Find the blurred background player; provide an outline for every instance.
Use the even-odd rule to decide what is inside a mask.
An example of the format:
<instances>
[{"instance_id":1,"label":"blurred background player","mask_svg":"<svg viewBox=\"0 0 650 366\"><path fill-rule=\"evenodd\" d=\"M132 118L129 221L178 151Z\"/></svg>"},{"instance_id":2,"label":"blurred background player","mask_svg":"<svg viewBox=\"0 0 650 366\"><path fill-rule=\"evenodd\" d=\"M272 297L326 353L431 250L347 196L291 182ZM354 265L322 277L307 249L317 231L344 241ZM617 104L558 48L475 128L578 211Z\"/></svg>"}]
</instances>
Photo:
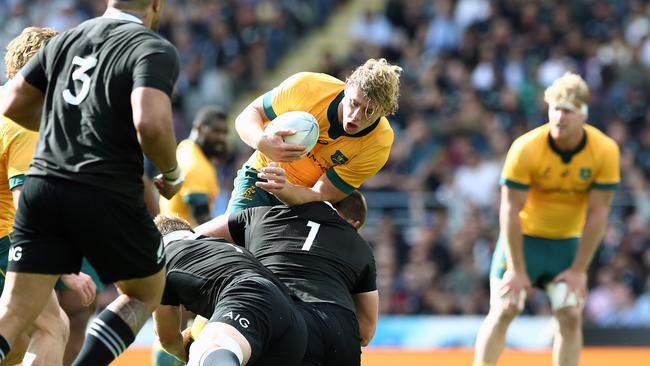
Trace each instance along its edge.
<instances>
[{"instance_id":1,"label":"blurred background player","mask_svg":"<svg viewBox=\"0 0 650 366\"><path fill-rule=\"evenodd\" d=\"M298 73L288 78L275 88L254 100L238 116L235 123L238 134L244 142L256 150L250 158L238 172L228 210L234 212L249 207L282 204L279 200L271 194L256 187L264 188L263 175L258 175L271 162L281 162L280 166L285 169L289 183L282 193L274 191L283 202L292 205L315 201L326 201L337 202L348 195L380 170L387 161L393 141L393 131L386 117L395 113L398 107L400 67L390 64L384 59L370 59L356 69L345 82L327 74L306 72ZM296 110L310 112L320 124L319 142L307 156L301 158L305 146L284 143L282 136L291 135L291 131L280 131L270 134L264 133L264 126L280 114Z\"/></svg>"},{"instance_id":2,"label":"blurred background player","mask_svg":"<svg viewBox=\"0 0 650 366\"><path fill-rule=\"evenodd\" d=\"M145 207L142 182L144 152L163 173L154 181L162 196L172 197L183 183L175 156L175 141L171 118L171 93L178 74L178 51L155 32L162 12L162 1L109 1L106 13L61 34L46 45L9 84L6 96L0 104L0 111L25 127L42 130L33 161L28 172L14 226L14 241L10 250L18 251L20 256L10 256L4 292L0 302L0 359L8 352L15 339L39 314L59 274L78 272L84 256L93 264L103 281L116 283L122 294L91 323L83 348L73 365L107 365L126 349L151 313L159 305L164 283L164 255L159 233Z\"/></svg>"},{"instance_id":3,"label":"blurred background player","mask_svg":"<svg viewBox=\"0 0 650 366\"><path fill-rule=\"evenodd\" d=\"M162 345L171 353L183 361L187 358L187 332L182 334L180 304L190 310L211 320L189 348L189 366L236 366L249 364L260 365L300 365L307 342L305 322L295 306L287 288L247 250L235 246L220 239L208 238L193 233L189 223L177 217L161 215L156 218L156 224L163 235L167 260L167 279L161 305L154 314L156 332Z\"/></svg>"},{"instance_id":4,"label":"blurred background player","mask_svg":"<svg viewBox=\"0 0 650 366\"><path fill-rule=\"evenodd\" d=\"M501 233L492 261L490 310L480 329L475 346L475 366L495 365L504 347L506 332L511 322L523 308L526 295L533 285L546 290L557 324L553 348L553 364L557 366L577 366L582 348L582 309L587 296L587 271L593 256L605 232L613 194L620 182L619 161L619 148L615 141L587 123L589 90L584 80L578 75L568 72L554 81L545 91L544 99L548 106L548 123L523 135L512 144L503 167L500 215Z\"/></svg>"},{"instance_id":5,"label":"blurred background player","mask_svg":"<svg viewBox=\"0 0 650 366\"><path fill-rule=\"evenodd\" d=\"M188 221L193 226L199 225L209 220L213 202L219 193L219 187L214 160L223 158L227 153L227 147L226 142L228 131L227 114L221 109L214 106L208 106L200 110L195 117L192 130L188 138L180 142L176 150L176 154L180 169L185 179L182 189L172 199L160 198L160 213L165 214L171 214L176 215Z\"/></svg>"},{"instance_id":6,"label":"blurred background player","mask_svg":"<svg viewBox=\"0 0 650 366\"><path fill-rule=\"evenodd\" d=\"M0 289L4 286L4 275L7 265L10 237L15 209L18 205L20 193L25 179L25 175L33 156L38 134L33 131L26 130L4 116L0 122L0 130L2 145L2 172L0 192L0 210L2 217L0 232L0 266L1 270ZM29 354L25 359L24 364L35 365L43 365L61 363L61 356L65 359L63 346L67 352L66 342L69 332L76 332L77 328L68 330L68 321L61 313L55 297L35 322L35 329L31 336L31 342L27 350ZM49 39L59 34L50 28L28 27L8 44L4 59L5 61L7 78L11 80L27 62ZM92 279L83 272L78 275L64 275L59 282L68 289L67 297L74 300L82 308L90 308L88 304L94 301L96 289ZM18 348L15 355L2 364L13 364L22 357ZM80 330L83 338L85 322Z\"/></svg>"},{"instance_id":7,"label":"blurred background player","mask_svg":"<svg viewBox=\"0 0 650 366\"><path fill-rule=\"evenodd\" d=\"M246 247L269 269L283 281L300 301L297 306L302 312L307 324L309 339L307 352L303 361L303 365L360 365L361 346L366 346L374 336L378 315L379 297L376 284L376 270L373 252L369 245L357 232L365 222L367 211L366 203L362 194L356 190L333 206L326 202L312 202L291 207L283 206L269 206L252 208L220 216L197 228L196 233L226 238L237 245ZM278 176L284 176L283 168L276 168ZM198 318L197 325L202 323ZM198 331L198 325L193 330Z\"/></svg>"},{"instance_id":8,"label":"blurred background player","mask_svg":"<svg viewBox=\"0 0 650 366\"><path fill-rule=\"evenodd\" d=\"M227 115L222 109L214 106L208 106L201 109L195 117L192 130L188 138L180 142L176 151L177 159L181 172L184 177L184 183L179 193L169 200L163 197L159 199L161 213L176 215L190 222L193 227L203 223L209 220L214 201L218 194L219 186L215 164L215 160L224 158L227 153L227 147L226 142L228 131ZM154 344L152 356L154 366L173 366L182 364L179 360L163 351L158 344ZM189 312L183 311L183 324L193 317Z\"/></svg>"}]
</instances>

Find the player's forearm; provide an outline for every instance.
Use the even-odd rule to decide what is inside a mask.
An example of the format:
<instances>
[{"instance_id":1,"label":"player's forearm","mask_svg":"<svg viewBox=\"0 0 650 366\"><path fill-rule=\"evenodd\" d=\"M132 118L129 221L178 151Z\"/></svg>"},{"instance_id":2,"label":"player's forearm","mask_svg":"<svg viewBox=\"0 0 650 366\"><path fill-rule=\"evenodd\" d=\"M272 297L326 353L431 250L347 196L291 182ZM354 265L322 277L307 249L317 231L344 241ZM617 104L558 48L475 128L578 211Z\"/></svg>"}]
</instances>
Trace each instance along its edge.
<instances>
[{"instance_id":1,"label":"player's forearm","mask_svg":"<svg viewBox=\"0 0 650 366\"><path fill-rule=\"evenodd\" d=\"M582 272L586 272L593 258L594 254L600 243L604 235L608 220L607 221L608 209L601 209L596 211L590 212L588 214L580 241L579 247L572 265L572 267Z\"/></svg>"},{"instance_id":2,"label":"player's forearm","mask_svg":"<svg viewBox=\"0 0 650 366\"><path fill-rule=\"evenodd\" d=\"M258 144L264 132L263 127L263 120L258 111L249 105L238 115L235 121L235 127L238 134L243 141L252 148L258 150Z\"/></svg>"},{"instance_id":3,"label":"player's forearm","mask_svg":"<svg viewBox=\"0 0 650 366\"><path fill-rule=\"evenodd\" d=\"M312 188L301 186L291 184L287 182L287 184L284 189L281 190L274 193L276 197L288 206L293 206L315 201L322 201L327 200L327 197L323 197L321 193L317 191Z\"/></svg>"},{"instance_id":4,"label":"player's forearm","mask_svg":"<svg viewBox=\"0 0 650 366\"><path fill-rule=\"evenodd\" d=\"M518 272L525 272L526 268L523 253L523 236L520 224L519 213L512 210L506 210L501 215L501 225L502 235L504 235L505 243L507 265L509 269L512 269Z\"/></svg>"},{"instance_id":5,"label":"player's forearm","mask_svg":"<svg viewBox=\"0 0 650 366\"><path fill-rule=\"evenodd\" d=\"M144 127L138 130L138 136L143 152L161 172L166 172L171 170L178 166L176 158L176 147L175 136L171 124L168 126L157 125Z\"/></svg>"}]
</instances>

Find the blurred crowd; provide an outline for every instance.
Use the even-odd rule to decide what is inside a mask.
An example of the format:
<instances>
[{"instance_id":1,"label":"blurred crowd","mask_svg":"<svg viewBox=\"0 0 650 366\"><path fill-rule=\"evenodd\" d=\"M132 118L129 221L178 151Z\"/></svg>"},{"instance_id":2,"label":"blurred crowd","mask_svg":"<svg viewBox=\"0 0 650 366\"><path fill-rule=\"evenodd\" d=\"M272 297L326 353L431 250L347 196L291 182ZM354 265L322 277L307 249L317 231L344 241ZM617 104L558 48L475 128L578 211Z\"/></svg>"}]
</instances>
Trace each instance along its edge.
<instances>
[{"instance_id":1,"label":"blurred crowd","mask_svg":"<svg viewBox=\"0 0 650 366\"><path fill-rule=\"evenodd\" d=\"M590 294L586 307L586 322L601 326L650 325L650 212L648 188L650 173L650 82L650 9L644 0L581 0L565 1L543 0L388 0L384 11L369 11L352 25L350 35L357 41L356 52L330 72L341 72L369 57L384 56L404 67L400 112L391 121L397 135L388 165L365 188L375 213L375 223L364 232L375 246L383 314L485 314L489 303L488 275L491 257L498 234L499 175L505 154L514 138L548 120L542 94L551 81L570 70L581 74L592 90L589 121L615 139L621 147L622 188L616 194L604 243L596 254L590 273ZM527 299L527 314L549 314L549 303L541 292Z\"/></svg>"},{"instance_id":2,"label":"blurred crowd","mask_svg":"<svg viewBox=\"0 0 650 366\"><path fill-rule=\"evenodd\" d=\"M522 133L546 122L546 106L541 98L544 88L568 69L581 74L592 90L589 121L617 141L621 149L622 187L616 194L605 239L595 256L590 272L590 293L585 312L587 322L600 326L650 325L650 137L650 18L650 7L642 0L386 0L383 7L373 6L350 25L349 35L355 42L353 50L345 59L331 58L331 50L323 50L324 71L344 79L352 69L371 57L384 57L404 68L399 113L390 119L396 136L389 162L379 174L363 186L371 209L369 223L362 232L375 248L382 314L486 314L489 303L488 272L498 233L499 176L503 160L511 142ZM160 31L180 50L182 69L173 106L178 138L186 137L197 109L214 103L228 109L243 91L259 91L260 82L300 37L322 25L343 0L168 0ZM103 12L105 4L96 0L0 0L0 41L3 45L29 24L66 29ZM234 145L230 160L218 167L223 192L214 214L222 212L236 168L251 150ZM544 295L538 292L528 297L526 314L547 314L551 311Z\"/></svg>"}]
</instances>

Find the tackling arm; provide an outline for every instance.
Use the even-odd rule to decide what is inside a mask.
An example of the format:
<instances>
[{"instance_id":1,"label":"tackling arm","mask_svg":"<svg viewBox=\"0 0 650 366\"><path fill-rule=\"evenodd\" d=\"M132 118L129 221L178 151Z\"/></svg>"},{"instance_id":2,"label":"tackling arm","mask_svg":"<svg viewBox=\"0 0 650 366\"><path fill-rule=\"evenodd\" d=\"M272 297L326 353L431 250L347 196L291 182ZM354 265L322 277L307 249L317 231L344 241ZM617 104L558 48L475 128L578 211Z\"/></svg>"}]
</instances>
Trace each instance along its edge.
<instances>
[{"instance_id":1,"label":"tackling arm","mask_svg":"<svg viewBox=\"0 0 650 366\"><path fill-rule=\"evenodd\" d=\"M379 303L378 290L363 293L353 294L353 298L355 305L356 313L359 325L359 329L361 340L361 345L366 346L368 345L375 333L378 319L378 305Z\"/></svg>"},{"instance_id":2,"label":"tackling arm","mask_svg":"<svg viewBox=\"0 0 650 366\"><path fill-rule=\"evenodd\" d=\"M286 180L286 172L278 166L273 164L261 169L258 175L261 179L267 179L267 182L256 182L256 186L261 188L274 195L288 206L292 206L314 201L329 201L335 203L347 197L347 194L336 187L324 173L313 187L305 187L292 184Z\"/></svg>"},{"instance_id":3,"label":"tackling arm","mask_svg":"<svg viewBox=\"0 0 650 366\"><path fill-rule=\"evenodd\" d=\"M155 331L159 339L161 345L165 351L171 354L180 360L185 361L187 360L187 356L183 340L183 336L181 332L181 311L179 306L162 305L154 312L153 316L155 325Z\"/></svg>"}]
</instances>

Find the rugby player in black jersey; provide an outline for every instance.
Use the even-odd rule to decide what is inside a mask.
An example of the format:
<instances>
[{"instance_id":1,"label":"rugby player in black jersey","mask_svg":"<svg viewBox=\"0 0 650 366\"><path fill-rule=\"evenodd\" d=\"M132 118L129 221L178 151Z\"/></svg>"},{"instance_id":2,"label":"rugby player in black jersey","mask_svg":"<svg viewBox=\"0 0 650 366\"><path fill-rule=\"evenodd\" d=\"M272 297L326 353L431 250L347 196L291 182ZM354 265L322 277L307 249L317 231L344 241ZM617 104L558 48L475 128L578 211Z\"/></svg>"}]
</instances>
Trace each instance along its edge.
<instances>
[{"instance_id":1,"label":"rugby player in black jersey","mask_svg":"<svg viewBox=\"0 0 650 366\"><path fill-rule=\"evenodd\" d=\"M28 129L40 131L34 157L24 184L16 217L5 288L0 301L0 361L20 334L42 310L59 275L79 272L83 257L87 258L104 283L115 283L122 293L90 324L82 350L72 365L107 365L127 348L151 313L160 303L165 277L165 259L159 233L146 210L143 197L143 152L164 173L155 180L162 196L171 197L179 190L182 181L176 160L170 97L179 71L179 57L176 49L155 32L163 8L163 0L109 0L105 13L55 37L8 84L0 104L0 112Z\"/></svg>"}]
</instances>

